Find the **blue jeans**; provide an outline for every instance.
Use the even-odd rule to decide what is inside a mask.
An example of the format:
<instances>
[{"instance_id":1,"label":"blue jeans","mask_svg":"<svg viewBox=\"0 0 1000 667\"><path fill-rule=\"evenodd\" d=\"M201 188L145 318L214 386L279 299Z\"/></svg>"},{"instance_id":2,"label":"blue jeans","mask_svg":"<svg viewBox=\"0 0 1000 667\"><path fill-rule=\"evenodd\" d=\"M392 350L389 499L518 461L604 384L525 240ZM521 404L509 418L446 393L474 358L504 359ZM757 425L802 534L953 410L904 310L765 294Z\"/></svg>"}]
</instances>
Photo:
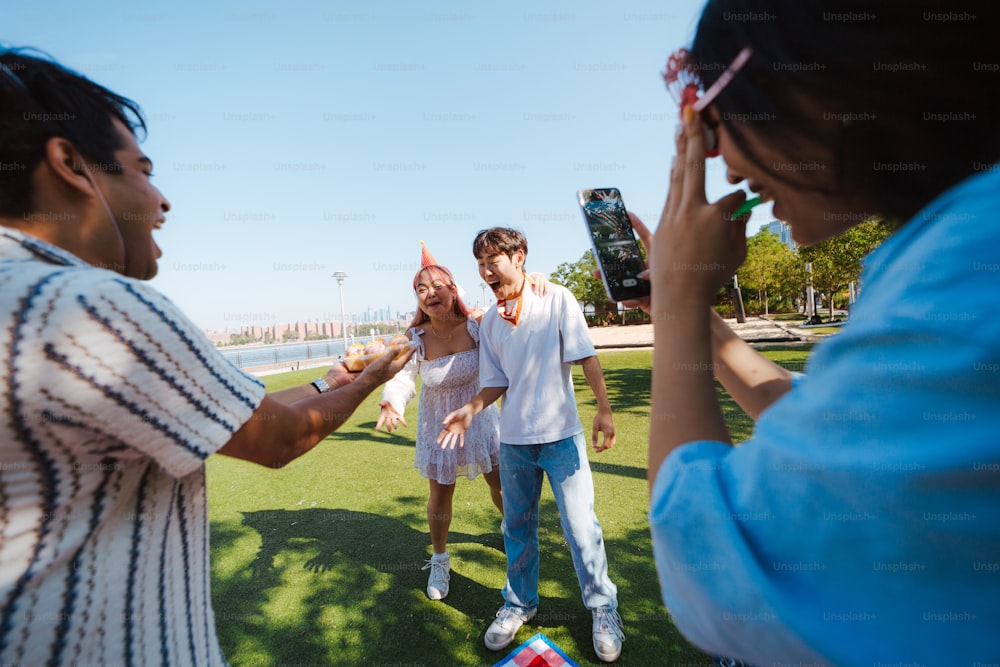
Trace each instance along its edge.
<instances>
[{"instance_id":1,"label":"blue jeans","mask_svg":"<svg viewBox=\"0 0 1000 667\"><path fill-rule=\"evenodd\" d=\"M565 538L569 546L582 593L583 603L588 609L617 608L617 589L607 575L607 561L601 527L594 510L594 492L584 436L580 434L556 442L536 445L514 445L500 443L500 475L502 484L505 525L504 541L508 560L507 581L502 593L507 605L526 611L533 611L538 605L539 552L538 538L538 516L543 473L547 474L559 511Z\"/></svg>"}]
</instances>

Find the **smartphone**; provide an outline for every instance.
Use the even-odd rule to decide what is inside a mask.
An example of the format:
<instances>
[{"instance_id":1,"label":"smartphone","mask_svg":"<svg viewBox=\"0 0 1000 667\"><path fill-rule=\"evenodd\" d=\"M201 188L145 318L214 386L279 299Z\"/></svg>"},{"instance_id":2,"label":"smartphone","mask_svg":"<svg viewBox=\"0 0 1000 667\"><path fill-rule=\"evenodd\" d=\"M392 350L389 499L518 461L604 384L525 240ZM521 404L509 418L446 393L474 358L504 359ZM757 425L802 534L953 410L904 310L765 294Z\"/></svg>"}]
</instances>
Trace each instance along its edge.
<instances>
[{"instance_id":1,"label":"smartphone","mask_svg":"<svg viewBox=\"0 0 1000 667\"><path fill-rule=\"evenodd\" d=\"M578 193L578 198L586 223L605 288L610 300L617 302L650 296L650 284L648 280L640 279L637 275L647 268L619 191L615 188L581 189Z\"/></svg>"}]
</instances>

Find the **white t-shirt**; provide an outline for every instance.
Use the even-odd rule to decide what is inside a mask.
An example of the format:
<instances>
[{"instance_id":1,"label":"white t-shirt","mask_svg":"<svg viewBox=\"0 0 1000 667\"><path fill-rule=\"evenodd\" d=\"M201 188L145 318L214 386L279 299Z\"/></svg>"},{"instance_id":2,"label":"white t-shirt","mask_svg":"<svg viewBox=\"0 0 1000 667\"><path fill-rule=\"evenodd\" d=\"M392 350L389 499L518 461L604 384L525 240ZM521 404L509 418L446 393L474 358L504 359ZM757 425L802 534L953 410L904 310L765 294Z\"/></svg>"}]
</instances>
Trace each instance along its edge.
<instances>
[{"instance_id":1,"label":"white t-shirt","mask_svg":"<svg viewBox=\"0 0 1000 667\"><path fill-rule=\"evenodd\" d=\"M226 361L203 335L170 301L143 283L86 264L68 252L0 226L0 595L0 664L173 665L225 665L216 634L209 584L209 529L207 520L204 460L219 449L248 420L264 396L264 385Z\"/></svg>"},{"instance_id":2,"label":"white t-shirt","mask_svg":"<svg viewBox=\"0 0 1000 667\"><path fill-rule=\"evenodd\" d=\"M550 284L544 297L538 297L529 289L524 289L522 310L516 326L500 317L495 307L488 310L483 319L480 332L480 383L482 387L508 387L501 409L500 438L504 444L544 444L573 436L583 431L577 410L571 374L571 363L596 354L582 311L572 294L562 286Z\"/></svg>"}]
</instances>

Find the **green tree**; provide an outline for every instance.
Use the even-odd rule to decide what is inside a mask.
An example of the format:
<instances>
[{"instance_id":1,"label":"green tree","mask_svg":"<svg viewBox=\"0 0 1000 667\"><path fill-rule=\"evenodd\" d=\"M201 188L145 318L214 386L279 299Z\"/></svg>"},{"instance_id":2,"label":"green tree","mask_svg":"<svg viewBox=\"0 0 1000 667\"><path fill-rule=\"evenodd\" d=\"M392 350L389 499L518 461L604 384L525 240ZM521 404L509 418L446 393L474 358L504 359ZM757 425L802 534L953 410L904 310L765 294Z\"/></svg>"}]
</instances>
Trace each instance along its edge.
<instances>
[{"instance_id":1,"label":"green tree","mask_svg":"<svg viewBox=\"0 0 1000 667\"><path fill-rule=\"evenodd\" d=\"M595 312L595 317L603 317L610 312L617 313L617 304L608 300L603 284L599 279L594 277L593 272L597 270L597 263L592 252L588 249L578 261L571 263L565 262L559 265L549 278L551 282L566 287L582 305L592 307Z\"/></svg>"},{"instance_id":2,"label":"green tree","mask_svg":"<svg viewBox=\"0 0 1000 667\"><path fill-rule=\"evenodd\" d=\"M742 290L747 293L756 292L757 296L755 301L760 304L764 314L769 314L770 302L790 305L801 289L804 277L804 271L801 261L791 249L775 235L764 229L747 240L747 258L736 273Z\"/></svg>"},{"instance_id":3,"label":"green tree","mask_svg":"<svg viewBox=\"0 0 1000 667\"><path fill-rule=\"evenodd\" d=\"M240 333L240 334L232 333L234 334L230 334L230 340L229 345L246 345L257 341L249 335Z\"/></svg>"},{"instance_id":4,"label":"green tree","mask_svg":"<svg viewBox=\"0 0 1000 667\"><path fill-rule=\"evenodd\" d=\"M798 252L802 261L811 263L813 287L827 296L829 309L829 320L833 319L836 298L850 283L858 280L861 272L861 260L885 240L892 233L889 228L877 220L869 220L853 227L841 234L808 247L801 247Z\"/></svg>"}]
</instances>

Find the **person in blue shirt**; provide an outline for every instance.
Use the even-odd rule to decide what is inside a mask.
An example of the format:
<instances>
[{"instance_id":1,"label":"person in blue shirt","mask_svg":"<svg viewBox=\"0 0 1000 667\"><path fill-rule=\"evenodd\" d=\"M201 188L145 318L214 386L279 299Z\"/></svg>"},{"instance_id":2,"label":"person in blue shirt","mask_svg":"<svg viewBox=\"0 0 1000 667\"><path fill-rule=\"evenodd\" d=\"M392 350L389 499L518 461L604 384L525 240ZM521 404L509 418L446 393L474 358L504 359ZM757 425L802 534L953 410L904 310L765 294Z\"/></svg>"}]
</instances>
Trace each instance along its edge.
<instances>
[{"instance_id":1,"label":"person in blue shirt","mask_svg":"<svg viewBox=\"0 0 1000 667\"><path fill-rule=\"evenodd\" d=\"M967 8L939 2L818 4L786 0L749 3L709 0L691 46L679 59L704 88L699 101L686 99L665 208L654 237L636 221L650 251L651 301L642 304L652 315L655 332L649 448L650 522L661 592L675 624L689 640L713 654L760 665L990 664L1000 656L1000 335L1000 133L995 6L979 2ZM734 335L711 309L715 296L746 256L746 215L732 217L747 195L738 191L709 203L705 193L705 154L718 148L730 179L774 203L774 216L788 223L797 244L812 245L875 217L896 230L864 263L862 292L843 330L817 347L802 376L793 375L763 358ZM752 437L734 448L720 408L713 375L757 422Z\"/></svg>"}]
</instances>

